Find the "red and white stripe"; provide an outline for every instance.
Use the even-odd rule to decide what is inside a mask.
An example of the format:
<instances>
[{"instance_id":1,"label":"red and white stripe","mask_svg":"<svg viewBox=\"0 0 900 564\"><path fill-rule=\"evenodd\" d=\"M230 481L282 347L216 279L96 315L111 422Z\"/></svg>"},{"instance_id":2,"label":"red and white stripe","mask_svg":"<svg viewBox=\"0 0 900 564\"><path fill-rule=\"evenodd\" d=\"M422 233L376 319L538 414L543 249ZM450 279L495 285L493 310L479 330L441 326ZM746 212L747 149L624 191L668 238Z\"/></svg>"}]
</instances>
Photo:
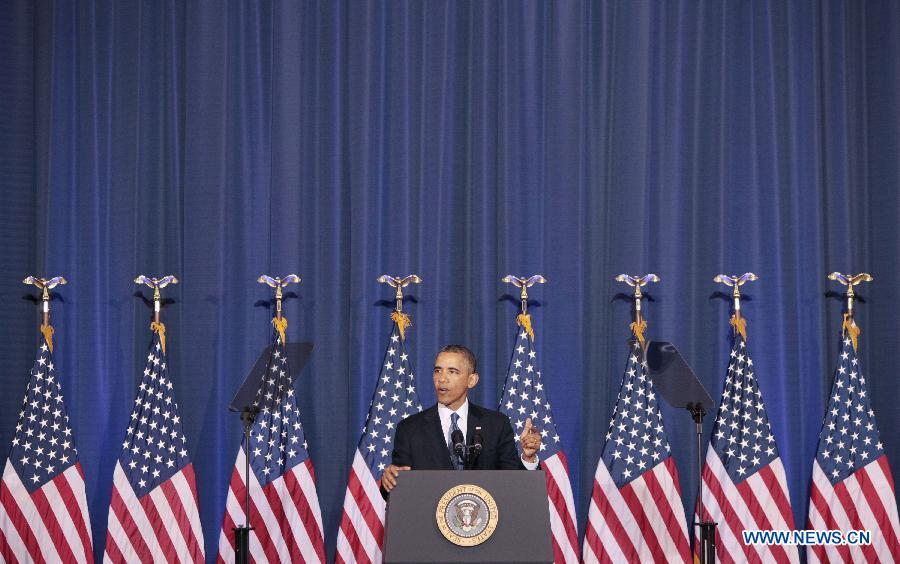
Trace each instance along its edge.
<instances>
[{"instance_id":1,"label":"red and white stripe","mask_svg":"<svg viewBox=\"0 0 900 564\"><path fill-rule=\"evenodd\" d=\"M794 530L794 523L786 481L786 475L779 457L738 484L733 483L715 449L709 447L703 474L703 508L706 518L716 522L716 556L722 563L759 562L799 563L799 552L796 546L780 545L744 545L742 535L743 530ZM699 549L699 534L695 531L695 554Z\"/></svg>"},{"instance_id":2,"label":"red and white stripe","mask_svg":"<svg viewBox=\"0 0 900 564\"><path fill-rule=\"evenodd\" d=\"M76 463L30 494L24 485L12 464L7 459L0 489L0 560L7 562L67 562L86 563L93 562L92 543L83 474L80 463Z\"/></svg>"},{"instance_id":3,"label":"red and white stripe","mask_svg":"<svg viewBox=\"0 0 900 564\"><path fill-rule=\"evenodd\" d=\"M380 563L382 559L385 519L385 503L380 492L380 484L372 474L361 452L357 448L350 474L344 501L342 517L337 539L336 563Z\"/></svg>"},{"instance_id":4,"label":"red and white stripe","mask_svg":"<svg viewBox=\"0 0 900 564\"><path fill-rule=\"evenodd\" d=\"M252 469L250 473L251 518L250 555L255 562L326 562L321 512L317 495L312 461L308 458L304 463L298 464L262 488ZM244 473L244 449L240 448L233 470L219 542L218 562L234 563L234 527L243 525L245 520L244 511L245 490Z\"/></svg>"},{"instance_id":5,"label":"red and white stripe","mask_svg":"<svg viewBox=\"0 0 900 564\"><path fill-rule=\"evenodd\" d=\"M603 460L598 463L589 511L583 551L584 562L685 562L690 562L691 558L687 534L687 528L678 479L677 470L671 457L666 459L621 488L617 488Z\"/></svg>"},{"instance_id":6,"label":"red and white stripe","mask_svg":"<svg viewBox=\"0 0 900 564\"><path fill-rule=\"evenodd\" d=\"M579 556L577 532L577 522L574 503L567 462L564 452L560 451L540 463L545 472L552 537L554 552L554 563L579 563Z\"/></svg>"},{"instance_id":7,"label":"red and white stripe","mask_svg":"<svg viewBox=\"0 0 900 564\"><path fill-rule=\"evenodd\" d=\"M807 548L807 558L809 563L828 562L862 563L875 562L893 562L900 558L900 530L894 485L886 455L882 455L833 487L816 460L814 462L807 528L818 530L868 530L871 534L871 545L861 546L816 546Z\"/></svg>"},{"instance_id":8,"label":"red and white stripe","mask_svg":"<svg viewBox=\"0 0 900 564\"><path fill-rule=\"evenodd\" d=\"M112 563L133 562L204 562L203 536L200 522L193 465L189 464L142 497L138 497L119 462L114 471L113 486L108 517L108 529L104 561Z\"/></svg>"}]
</instances>

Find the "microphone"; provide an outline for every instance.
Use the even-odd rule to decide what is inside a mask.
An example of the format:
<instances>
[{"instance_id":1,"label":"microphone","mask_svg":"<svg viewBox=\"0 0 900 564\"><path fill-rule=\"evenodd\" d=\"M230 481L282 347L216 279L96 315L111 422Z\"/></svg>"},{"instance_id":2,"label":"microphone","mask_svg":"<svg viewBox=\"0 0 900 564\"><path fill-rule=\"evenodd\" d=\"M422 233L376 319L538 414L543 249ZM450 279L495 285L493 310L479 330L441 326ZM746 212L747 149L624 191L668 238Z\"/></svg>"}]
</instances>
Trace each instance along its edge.
<instances>
[{"instance_id":1,"label":"microphone","mask_svg":"<svg viewBox=\"0 0 900 564\"><path fill-rule=\"evenodd\" d=\"M482 449L483 439L480 426L476 426L473 433L473 443L470 449L470 453L472 456L474 458L480 455Z\"/></svg>"},{"instance_id":2,"label":"microphone","mask_svg":"<svg viewBox=\"0 0 900 564\"><path fill-rule=\"evenodd\" d=\"M451 433L451 441L453 445L453 449L454 453L458 456L460 460L465 460L465 440L461 431L462 430L457 429Z\"/></svg>"},{"instance_id":3,"label":"microphone","mask_svg":"<svg viewBox=\"0 0 900 564\"><path fill-rule=\"evenodd\" d=\"M473 431L472 436L472 444L466 447L467 457L465 468L467 470L473 469L476 461L482 450L483 439L480 426L476 426Z\"/></svg>"}]
</instances>

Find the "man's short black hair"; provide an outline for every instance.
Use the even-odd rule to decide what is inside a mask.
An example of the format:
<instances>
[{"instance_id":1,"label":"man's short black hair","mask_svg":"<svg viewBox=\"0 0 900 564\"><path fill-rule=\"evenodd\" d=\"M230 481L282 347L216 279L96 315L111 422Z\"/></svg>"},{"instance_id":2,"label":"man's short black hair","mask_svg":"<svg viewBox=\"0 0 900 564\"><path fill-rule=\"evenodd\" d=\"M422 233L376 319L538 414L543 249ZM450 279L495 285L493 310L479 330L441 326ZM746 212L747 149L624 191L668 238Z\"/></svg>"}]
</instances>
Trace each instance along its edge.
<instances>
[{"instance_id":1,"label":"man's short black hair","mask_svg":"<svg viewBox=\"0 0 900 564\"><path fill-rule=\"evenodd\" d=\"M477 372L477 362L475 354L468 348L462 345L455 344L451 344L443 347L438 354L445 353L455 353L463 355L467 362L470 364L472 372Z\"/></svg>"}]
</instances>

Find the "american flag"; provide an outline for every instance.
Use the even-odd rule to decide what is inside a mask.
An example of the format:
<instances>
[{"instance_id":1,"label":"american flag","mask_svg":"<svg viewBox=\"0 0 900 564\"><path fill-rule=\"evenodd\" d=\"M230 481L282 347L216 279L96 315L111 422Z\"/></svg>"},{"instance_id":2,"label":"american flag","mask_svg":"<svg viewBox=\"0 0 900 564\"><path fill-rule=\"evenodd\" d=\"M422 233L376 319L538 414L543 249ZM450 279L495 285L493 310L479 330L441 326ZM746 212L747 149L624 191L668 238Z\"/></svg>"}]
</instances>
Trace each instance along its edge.
<instances>
[{"instance_id":1,"label":"american flag","mask_svg":"<svg viewBox=\"0 0 900 564\"><path fill-rule=\"evenodd\" d=\"M634 342L595 476L584 543L583 557L585 562L689 562L691 558L687 534L687 528L677 471L670 451L652 382L647 375L647 367L641 346Z\"/></svg>"},{"instance_id":2,"label":"american flag","mask_svg":"<svg viewBox=\"0 0 900 564\"><path fill-rule=\"evenodd\" d=\"M93 562L92 540L83 474L54 366L51 350L46 338L42 338L33 367L0 487L0 560L8 562Z\"/></svg>"},{"instance_id":3,"label":"american flag","mask_svg":"<svg viewBox=\"0 0 900 564\"><path fill-rule=\"evenodd\" d=\"M322 518L315 485L315 477L297 406L284 344L277 331L265 374L261 379L254 406L260 410L251 428L250 471L251 516L250 558L257 562L325 562ZM241 446L232 473L219 542L218 562L234 562L234 528L245 523L245 447Z\"/></svg>"},{"instance_id":4,"label":"american flag","mask_svg":"<svg viewBox=\"0 0 900 564\"><path fill-rule=\"evenodd\" d=\"M380 492L380 477L385 469L391 462L394 435L397 424L407 416L422 410L416 391L415 380L404 342L400 335L398 326L395 322L386 351L364 429L355 453L346 491L340 528L338 532L336 562L382 562L382 555L385 513L385 503Z\"/></svg>"},{"instance_id":5,"label":"american flag","mask_svg":"<svg viewBox=\"0 0 900 564\"><path fill-rule=\"evenodd\" d=\"M545 473L555 562L578 562L577 522L566 456L563 450L543 383L532 341L524 328L520 330L512 354L499 409L509 417L519 434L523 430L526 419L530 417L543 438L538 455Z\"/></svg>"},{"instance_id":6,"label":"american flag","mask_svg":"<svg viewBox=\"0 0 900 564\"><path fill-rule=\"evenodd\" d=\"M722 562L800 562L797 546L779 545L745 545L742 540L742 530L793 530L794 523L784 468L778 453L750 355L743 337L738 332L734 338L723 393L702 475L704 491L702 499L704 518L717 523L717 557ZM695 528L695 553L699 554L699 531Z\"/></svg>"},{"instance_id":7,"label":"american flag","mask_svg":"<svg viewBox=\"0 0 900 564\"><path fill-rule=\"evenodd\" d=\"M893 481L869 399L866 384L855 349L849 336L842 340L842 348L813 466L808 528L819 530L868 530L871 534L871 546L816 546L807 548L808 562L892 562L900 556L898 514Z\"/></svg>"},{"instance_id":8,"label":"american flag","mask_svg":"<svg viewBox=\"0 0 900 564\"><path fill-rule=\"evenodd\" d=\"M105 554L106 562L175 562L204 562L203 536L199 516L196 484L193 466L187 450L178 406L173 396L173 384L168 374L166 353L163 349L159 333L154 333L123 443L121 454L114 471Z\"/></svg>"}]
</instances>

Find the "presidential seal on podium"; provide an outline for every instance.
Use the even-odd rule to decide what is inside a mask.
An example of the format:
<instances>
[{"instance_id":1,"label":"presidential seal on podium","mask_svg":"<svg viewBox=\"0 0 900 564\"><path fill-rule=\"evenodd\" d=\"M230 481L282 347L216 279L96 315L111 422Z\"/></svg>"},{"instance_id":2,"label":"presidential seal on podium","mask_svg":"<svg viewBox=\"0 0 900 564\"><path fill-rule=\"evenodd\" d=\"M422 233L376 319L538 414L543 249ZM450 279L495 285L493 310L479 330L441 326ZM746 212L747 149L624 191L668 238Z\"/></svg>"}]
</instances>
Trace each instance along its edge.
<instances>
[{"instance_id":1,"label":"presidential seal on podium","mask_svg":"<svg viewBox=\"0 0 900 564\"><path fill-rule=\"evenodd\" d=\"M497 504L488 491L478 486L470 484L462 484L454 487L445 492L437 504L436 515L437 526L444 537L452 543L461 546L474 546L483 543L493 534L498 524L499 516Z\"/></svg>"}]
</instances>

